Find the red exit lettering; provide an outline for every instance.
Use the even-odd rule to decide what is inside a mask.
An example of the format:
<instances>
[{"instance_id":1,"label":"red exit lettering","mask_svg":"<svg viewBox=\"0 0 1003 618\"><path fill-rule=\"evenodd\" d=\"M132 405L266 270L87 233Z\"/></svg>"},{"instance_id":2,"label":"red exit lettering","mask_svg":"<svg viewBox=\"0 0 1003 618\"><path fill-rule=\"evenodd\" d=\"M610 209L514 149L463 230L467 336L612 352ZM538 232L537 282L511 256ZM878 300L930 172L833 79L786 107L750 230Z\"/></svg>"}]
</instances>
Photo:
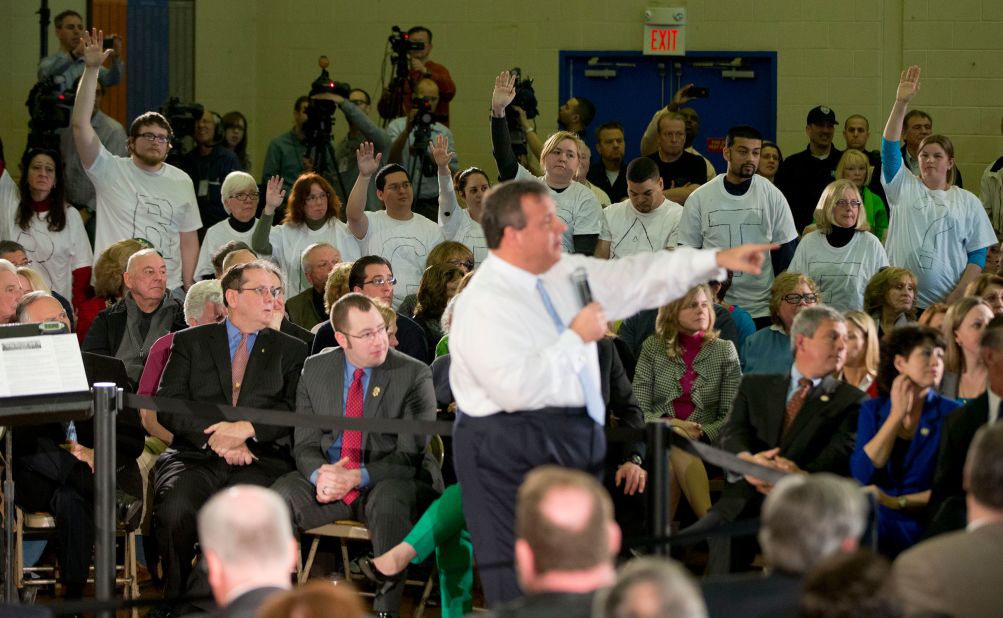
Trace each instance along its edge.
<instances>
[{"instance_id":1,"label":"red exit lettering","mask_svg":"<svg viewBox=\"0 0 1003 618\"><path fill-rule=\"evenodd\" d=\"M651 51L676 51L679 29L651 29L650 48Z\"/></svg>"}]
</instances>

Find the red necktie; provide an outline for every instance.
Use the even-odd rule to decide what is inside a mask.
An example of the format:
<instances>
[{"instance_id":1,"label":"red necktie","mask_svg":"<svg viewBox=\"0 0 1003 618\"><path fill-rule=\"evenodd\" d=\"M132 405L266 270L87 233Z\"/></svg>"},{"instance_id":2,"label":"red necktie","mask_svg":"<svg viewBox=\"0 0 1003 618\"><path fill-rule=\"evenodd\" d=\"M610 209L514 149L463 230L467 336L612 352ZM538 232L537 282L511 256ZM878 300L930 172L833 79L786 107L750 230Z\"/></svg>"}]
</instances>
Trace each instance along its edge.
<instances>
[{"instance_id":1,"label":"red necktie","mask_svg":"<svg viewBox=\"0 0 1003 618\"><path fill-rule=\"evenodd\" d=\"M813 385L812 381L806 378L801 378L798 383L799 387L788 402L786 406L783 429L782 435L787 433L804 404Z\"/></svg>"},{"instance_id":2,"label":"red necktie","mask_svg":"<svg viewBox=\"0 0 1003 618\"><path fill-rule=\"evenodd\" d=\"M341 458L349 458L345 466L348 469L359 469L361 465L362 433L358 431L351 431L347 430L342 432L341 449ZM362 379L365 369L357 368L354 373L345 408L345 418L361 418L363 414L363 398ZM345 504L352 504L360 494L359 489L352 489L342 499Z\"/></svg>"},{"instance_id":3,"label":"red necktie","mask_svg":"<svg viewBox=\"0 0 1003 618\"><path fill-rule=\"evenodd\" d=\"M241 332L241 339L232 359L232 405L236 407L249 357L249 353L247 347L248 335Z\"/></svg>"}]
</instances>

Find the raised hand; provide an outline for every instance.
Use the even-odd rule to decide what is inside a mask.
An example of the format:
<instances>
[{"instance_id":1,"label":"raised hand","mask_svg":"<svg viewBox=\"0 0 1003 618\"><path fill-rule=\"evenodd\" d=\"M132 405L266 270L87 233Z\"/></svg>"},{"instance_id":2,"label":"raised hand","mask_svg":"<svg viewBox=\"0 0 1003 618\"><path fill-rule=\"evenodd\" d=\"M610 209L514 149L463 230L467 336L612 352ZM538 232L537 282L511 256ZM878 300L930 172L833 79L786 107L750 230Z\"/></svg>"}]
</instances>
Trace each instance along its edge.
<instances>
[{"instance_id":1,"label":"raised hand","mask_svg":"<svg viewBox=\"0 0 1003 618\"><path fill-rule=\"evenodd\" d=\"M439 134L434 141L429 141L429 150L440 172L446 171L448 174L448 166L451 161L455 157L455 153L449 151L448 146L448 139L445 135Z\"/></svg>"},{"instance_id":2,"label":"raised hand","mask_svg":"<svg viewBox=\"0 0 1003 618\"><path fill-rule=\"evenodd\" d=\"M86 68L95 68L100 67L107 57L110 56L113 50L107 50L103 49L103 42L104 38L103 31L95 28L89 33L85 30L82 34L81 39L83 46L83 56Z\"/></svg>"},{"instance_id":3,"label":"raised hand","mask_svg":"<svg viewBox=\"0 0 1003 618\"><path fill-rule=\"evenodd\" d=\"M491 105L494 116L500 117L504 114L505 108L515 99L515 89L516 77L507 71L502 71L496 78L494 88L492 94Z\"/></svg>"},{"instance_id":4,"label":"raised hand","mask_svg":"<svg viewBox=\"0 0 1003 618\"><path fill-rule=\"evenodd\" d=\"M900 81L896 93L896 99L900 101L908 103L918 92L920 88L920 76L921 70L918 65L913 65L901 72Z\"/></svg>"},{"instance_id":5,"label":"raised hand","mask_svg":"<svg viewBox=\"0 0 1003 618\"><path fill-rule=\"evenodd\" d=\"M268 180L266 190L266 196L264 210L264 214L272 215L283 202L287 193L283 188L283 178L277 175L275 175Z\"/></svg>"},{"instance_id":6,"label":"raised hand","mask_svg":"<svg viewBox=\"0 0 1003 618\"><path fill-rule=\"evenodd\" d=\"M374 145L370 142L363 142L359 147L357 151L357 163L360 176L372 176L379 168L382 157L382 153L377 153L374 158Z\"/></svg>"}]
</instances>

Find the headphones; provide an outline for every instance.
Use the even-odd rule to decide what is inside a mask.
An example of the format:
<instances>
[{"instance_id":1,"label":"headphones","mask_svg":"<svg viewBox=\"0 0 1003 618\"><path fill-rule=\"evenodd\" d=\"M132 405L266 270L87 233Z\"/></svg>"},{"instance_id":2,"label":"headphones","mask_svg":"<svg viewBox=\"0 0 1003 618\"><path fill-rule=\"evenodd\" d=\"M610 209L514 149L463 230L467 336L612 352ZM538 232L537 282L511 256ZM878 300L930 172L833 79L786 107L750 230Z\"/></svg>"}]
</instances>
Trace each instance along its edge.
<instances>
[{"instance_id":1,"label":"headphones","mask_svg":"<svg viewBox=\"0 0 1003 618\"><path fill-rule=\"evenodd\" d=\"M213 117L215 128L212 143L214 144L218 144L222 142L224 138L224 129L221 116L217 113L210 110L210 113Z\"/></svg>"}]
</instances>

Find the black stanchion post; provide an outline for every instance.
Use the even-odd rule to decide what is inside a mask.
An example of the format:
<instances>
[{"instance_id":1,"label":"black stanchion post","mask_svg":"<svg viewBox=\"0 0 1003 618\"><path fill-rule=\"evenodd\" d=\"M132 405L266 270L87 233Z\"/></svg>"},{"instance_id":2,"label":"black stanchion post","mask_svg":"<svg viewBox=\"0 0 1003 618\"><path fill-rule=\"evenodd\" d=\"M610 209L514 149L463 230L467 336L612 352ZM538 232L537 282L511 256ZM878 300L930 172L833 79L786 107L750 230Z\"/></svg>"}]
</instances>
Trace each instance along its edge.
<instances>
[{"instance_id":1,"label":"black stanchion post","mask_svg":"<svg viewBox=\"0 0 1003 618\"><path fill-rule=\"evenodd\" d=\"M14 528L15 524L14 485L11 474L10 465L12 458L12 440L11 427L7 427L3 439L6 466L5 464L3 485L4 505L4 533L3 537L4 571L4 600L9 603L14 603L17 599L15 583L17 569L21 566L16 564L14 547L15 539Z\"/></svg>"},{"instance_id":2,"label":"black stanchion post","mask_svg":"<svg viewBox=\"0 0 1003 618\"><path fill-rule=\"evenodd\" d=\"M120 391L114 383L99 382L94 384L95 470L95 592L97 601L111 601L114 596L115 572L115 539L117 520L115 509L115 441L116 435L115 424L120 402ZM111 618L115 613L106 610L97 613L98 618Z\"/></svg>"},{"instance_id":3,"label":"black stanchion post","mask_svg":"<svg viewBox=\"0 0 1003 618\"><path fill-rule=\"evenodd\" d=\"M668 424L663 422L648 422L646 428L648 433L649 449L651 465L651 514L652 536L657 539L669 536L671 524L669 514L671 510L669 491L669 450L670 446L668 432L670 428ZM664 543L658 543L652 549L652 554L669 556L669 546Z\"/></svg>"}]
</instances>

